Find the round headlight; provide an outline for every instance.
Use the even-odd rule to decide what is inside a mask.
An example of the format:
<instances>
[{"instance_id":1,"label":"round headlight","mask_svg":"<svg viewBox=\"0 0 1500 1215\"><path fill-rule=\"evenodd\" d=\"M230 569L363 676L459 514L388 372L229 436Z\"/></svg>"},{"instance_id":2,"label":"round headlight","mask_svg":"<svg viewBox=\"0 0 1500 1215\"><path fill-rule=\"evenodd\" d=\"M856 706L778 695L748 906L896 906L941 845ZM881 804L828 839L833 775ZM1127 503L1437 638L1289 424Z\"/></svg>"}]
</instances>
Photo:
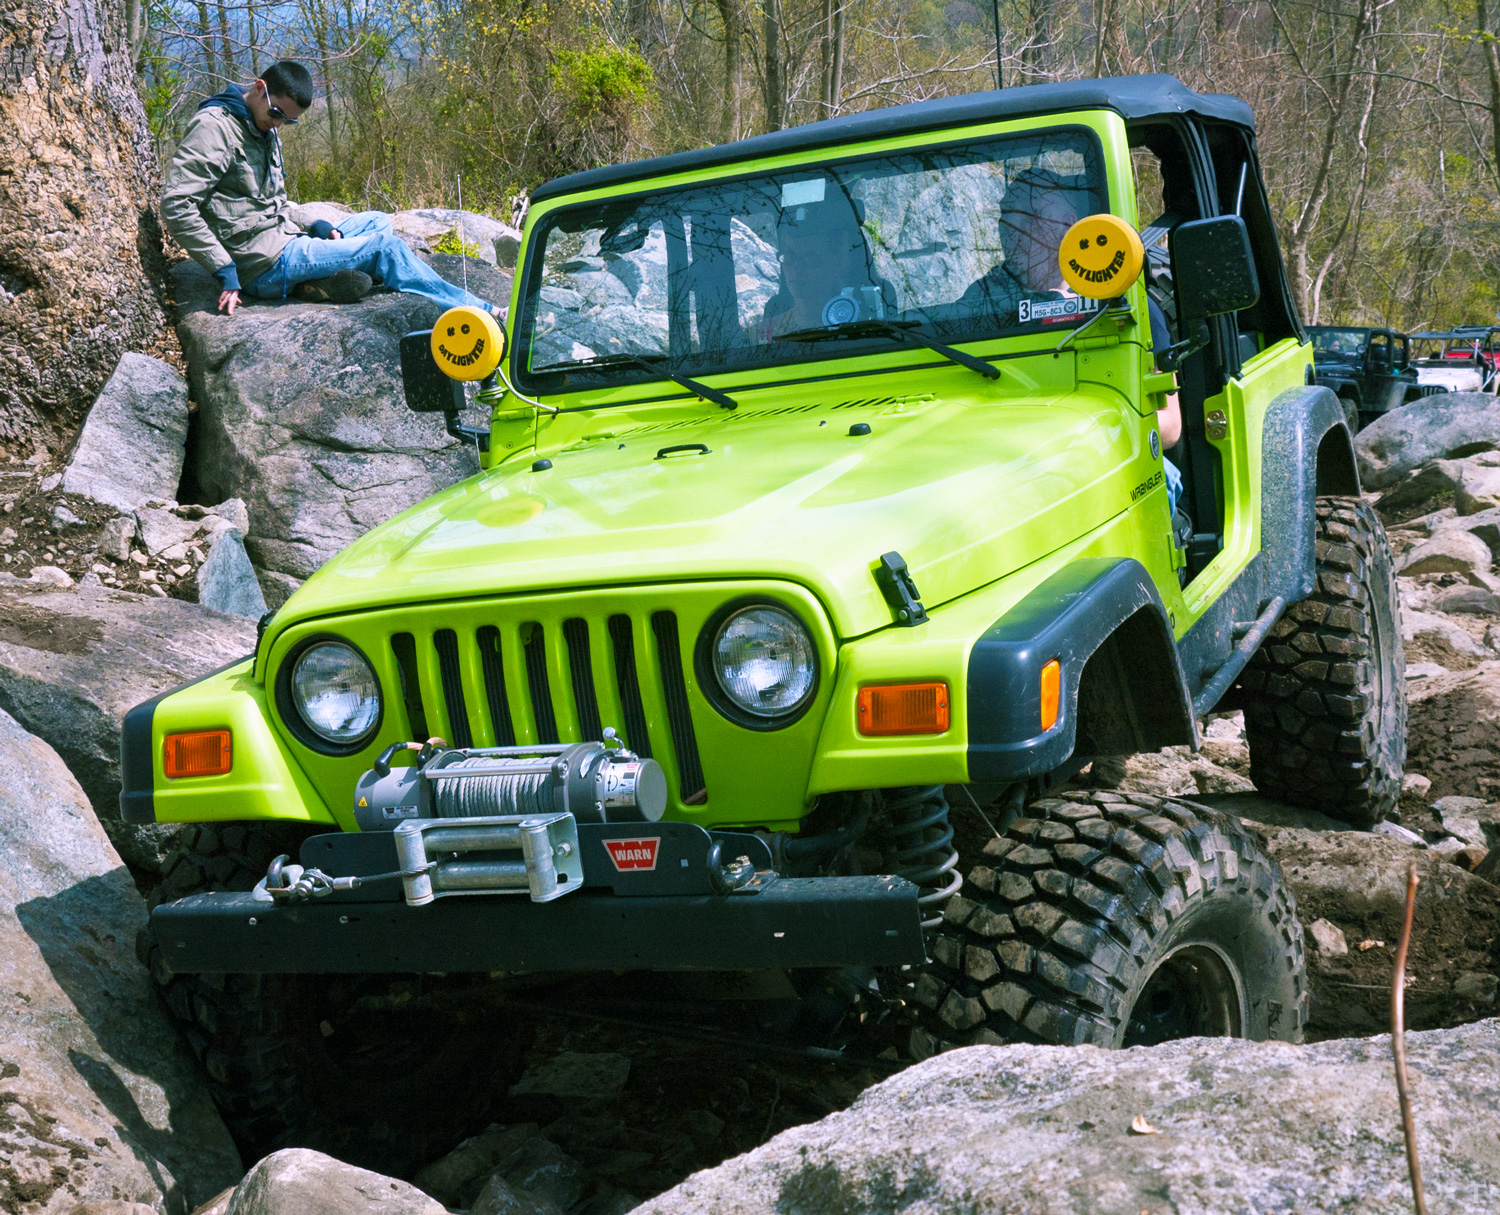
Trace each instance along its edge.
<instances>
[{"instance_id":1,"label":"round headlight","mask_svg":"<svg viewBox=\"0 0 1500 1215\"><path fill-rule=\"evenodd\" d=\"M365 659L349 645L332 641L323 641L311 645L296 659L290 681L291 699L304 724L319 738L337 746L351 746L367 736L379 720L381 706L379 686L375 674Z\"/></svg>"},{"instance_id":2,"label":"round headlight","mask_svg":"<svg viewBox=\"0 0 1500 1215\"><path fill-rule=\"evenodd\" d=\"M732 704L757 718L769 721L787 715L802 707L812 695L816 682L816 651L811 637L798 619L786 610L765 604L745 607L731 613L720 625L711 645L712 670L722 691Z\"/></svg>"}]
</instances>

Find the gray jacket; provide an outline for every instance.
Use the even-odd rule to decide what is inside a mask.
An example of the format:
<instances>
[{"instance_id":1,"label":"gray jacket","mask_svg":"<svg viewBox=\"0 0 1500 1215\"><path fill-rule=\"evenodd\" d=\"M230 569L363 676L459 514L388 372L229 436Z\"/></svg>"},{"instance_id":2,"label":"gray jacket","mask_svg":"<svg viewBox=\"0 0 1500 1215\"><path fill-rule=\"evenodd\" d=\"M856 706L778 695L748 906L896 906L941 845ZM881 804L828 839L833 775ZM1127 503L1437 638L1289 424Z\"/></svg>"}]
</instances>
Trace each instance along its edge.
<instances>
[{"instance_id":1,"label":"gray jacket","mask_svg":"<svg viewBox=\"0 0 1500 1215\"><path fill-rule=\"evenodd\" d=\"M229 289L249 284L271 267L287 243L305 230L290 217L294 204L287 198L279 140L274 133L262 135L247 117L240 117L229 104L201 107L191 120L168 169L160 210L165 227L182 248ZM224 272L230 265L237 269L238 277Z\"/></svg>"}]
</instances>

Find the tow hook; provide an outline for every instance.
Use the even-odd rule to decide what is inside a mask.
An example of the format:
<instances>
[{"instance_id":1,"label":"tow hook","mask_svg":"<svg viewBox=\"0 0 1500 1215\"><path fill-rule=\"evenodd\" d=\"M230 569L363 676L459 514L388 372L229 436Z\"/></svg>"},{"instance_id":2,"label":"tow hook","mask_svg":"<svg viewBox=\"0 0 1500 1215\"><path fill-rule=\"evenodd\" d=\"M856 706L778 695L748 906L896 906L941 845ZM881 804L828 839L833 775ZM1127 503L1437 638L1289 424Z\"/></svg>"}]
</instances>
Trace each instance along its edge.
<instances>
[{"instance_id":1,"label":"tow hook","mask_svg":"<svg viewBox=\"0 0 1500 1215\"><path fill-rule=\"evenodd\" d=\"M742 855L727 863L721 860L721 843L715 840L708 849L707 866L710 884L717 894L728 895L749 885L756 877L755 866L748 856Z\"/></svg>"},{"instance_id":2,"label":"tow hook","mask_svg":"<svg viewBox=\"0 0 1500 1215\"><path fill-rule=\"evenodd\" d=\"M357 889L363 882L360 877L332 877L317 869L289 863L289 856L282 855L275 858L268 867L266 877L256 886L256 896L263 894L276 903L299 903L326 896L334 892Z\"/></svg>"}]
</instances>

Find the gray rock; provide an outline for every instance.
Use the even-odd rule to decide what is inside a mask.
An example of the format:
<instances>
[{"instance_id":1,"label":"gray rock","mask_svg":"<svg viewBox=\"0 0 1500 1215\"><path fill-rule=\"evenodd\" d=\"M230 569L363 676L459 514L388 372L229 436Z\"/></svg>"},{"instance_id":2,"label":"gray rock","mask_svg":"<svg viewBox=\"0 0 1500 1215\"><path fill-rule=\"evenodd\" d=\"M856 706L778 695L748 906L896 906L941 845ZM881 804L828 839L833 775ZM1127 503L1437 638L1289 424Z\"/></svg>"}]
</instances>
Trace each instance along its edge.
<instances>
[{"instance_id":1,"label":"gray rock","mask_svg":"<svg viewBox=\"0 0 1500 1215\"><path fill-rule=\"evenodd\" d=\"M488 1178L469 1211L469 1215L562 1215L561 1209L552 1202L515 1190L497 1173Z\"/></svg>"},{"instance_id":2,"label":"gray rock","mask_svg":"<svg viewBox=\"0 0 1500 1215\"><path fill-rule=\"evenodd\" d=\"M0 988L0 1101L6 1110L0 1145L0 1208L35 1215L61 1215L83 1202L145 1203L152 1210L188 1210L239 1177L239 1158L190 1054L183 1053L132 950L136 932L145 925L145 906L72 775L54 750L0 711L0 856L0 966L5 976Z\"/></svg>"},{"instance_id":3,"label":"gray rock","mask_svg":"<svg viewBox=\"0 0 1500 1215\"><path fill-rule=\"evenodd\" d=\"M261 588L269 609L274 610L282 606L301 585L304 580L275 571L258 568L257 575Z\"/></svg>"},{"instance_id":4,"label":"gray rock","mask_svg":"<svg viewBox=\"0 0 1500 1215\"><path fill-rule=\"evenodd\" d=\"M126 353L91 408L60 484L63 490L129 511L151 498L175 498L182 472L189 414L187 384L178 372L159 360L135 353Z\"/></svg>"},{"instance_id":5,"label":"gray rock","mask_svg":"<svg viewBox=\"0 0 1500 1215\"><path fill-rule=\"evenodd\" d=\"M400 383L398 344L401 334L430 326L442 309L412 294L381 293L355 304L335 307L296 303L258 303L241 308L233 319L215 314L216 282L189 261L173 268L180 303L178 327L200 407L195 471L200 484L215 498L241 498L250 509L246 548L257 567L302 579L357 537L412 504L478 470L474 451L447 437L439 417L413 414L405 408Z\"/></svg>"},{"instance_id":6,"label":"gray rock","mask_svg":"<svg viewBox=\"0 0 1500 1215\"><path fill-rule=\"evenodd\" d=\"M519 235L504 234L495 238L493 242L497 267L503 269L514 269L517 264L520 245L520 239Z\"/></svg>"},{"instance_id":7,"label":"gray rock","mask_svg":"<svg viewBox=\"0 0 1500 1215\"><path fill-rule=\"evenodd\" d=\"M1430 604L1433 611L1447 613L1490 615L1500 615L1500 596L1481 586L1459 585L1440 589L1433 597Z\"/></svg>"},{"instance_id":8,"label":"gray rock","mask_svg":"<svg viewBox=\"0 0 1500 1215\"><path fill-rule=\"evenodd\" d=\"M199 569L197 577L199 604L214 610L258 621L267 611L267 606L253 567L246 552L240 532L231 528L220 533L215 539L204 563Z\"/></svg>"},{"instance_id":9,"label":"gray rock","mask_svg":"<svg viewBox=\"0 0 1500 1215\"><path fill-rule=\"evenodd\" d=\"M124 561L128 559L132 544L137 534L137 523L133 516L121 516L108 520L100 531L99 544L101 553L116 561Z\"/></svg>"},{"instance_id":10,"label":"gray rock","mask_svg":"<svg viewBox=\"0 0 1500 1215\"><path fill-rule=\"evenodd\" d=\"M39 587L55 590L60 589L66 589L74 585L74 581L68 573L59 567L50 565L31 567L29 581Z\"/></svg>"},{"instance_id":11,"label":"gray rock","mask_svg":"<svg viewBox=\"0 0 1500 1215\"><path fill-rule=\"evenodd\" d=\"M81 588L72 592L49 592L22 581L0 579L0 707L57 749L82 786L96 812L127 861L147 870L157 867L170 844L172 827L129 827L119 819L119 733L123 714L137 703L253 652L255 623L189 603L113 590Z\"/></svg>"},{"instance_id":12,"label":"gray rock","mask_svg":"<svg viewBox=\"0 0 1500 1215\"><path fill-rule=\"evenodd\" d=\"M1342 930L1328 920L1320 918L1311 922L1307 927L1307 938L1313 948L1322 954L1330 956L1347 955L1348 949L1346 937Z\"/></svg>"},{"instance_id":13,"label":"gray rock","mask_svg":"<svg viewBox=\"0 0 1500 1215\"><path fill-rule=\"evenodd\" d=\"M539 1127L532 1122L508 1127L492 1126L483 1133L465 1140L449 1154L421 1169L413 1179L417 1187L451 1207L467 1207L471 1205L486 1176L498 1167L502 1170L514 1159L522 1146L537 1135Z\"/></svg>"},{"instance_id":14,"label":"gray rock","mask_svg":"<svg viewBox=\"0 0 1500 1215\"><path fill-rule=\"evenodd\" d=\"M1411 680L1429 678L1449 673L1449 669L1439 664L1430 662L1419 662L1415 663L1408 663L1405 668L1406 679Z\"/></svg>"},{"instance_id":15,"label":"gray rock","mask_svg":"<svg viewBox=\"0 0 1500 1215\"><path fill-rule=\"evenodd\" d=\"M1435 661L1450 670L1464 669L1495 656L1493 651L1473 638L1467 631L1442 614L1414 611L1402 611L1402 629L1407 662Z\"/></svg>"},{"instance_id":16,"label":"gray rock","mask_svg":"<svg viewBox=\"0 0 1500 1215\"><path fill-rule=\"evenodd\" d=\"M305 228L320 220L326 220L336 227L347 216L354 213L350 207L341 203L325 201L313 201L295 205L290 212L293 221Z\"/></svg>"},{"instance_id":17,"label":"gray rock","mask_svg":"<svg viewBox=\"0 0 1500 1215\"><path fill-rule=\"evenodd\" d=\"M607 1100L622 1091L628 1079L630 1064L628 1057L612 1053L582 1053L568 1051L527 1070L510 1091L512 1097L527 1095L547 1095L591 1101Z\"/></svg>"},{"instance_id":18,"label":"gray rock","mask_svg":"<svg viewBox=\"0 0 1500 1215\"><path fill-rule=\"evenodd\" d=\"M345 1163L311 1149L289 1148L272 1153L255 1164L236 1188L228 1203L226 1215L447 1215L445 1208L414 1185Z\"/></svg>"},{"instance_id":19,"label":"gray rock","mask_svg":"<svg viewBox=\"0 0 1500 1215\"><path fill-rule=\"evenodd\" d=\"M191 540L200 534L203 529L201 521L182 517L176 511L162 507L143 507L136 511L139 537L149 555L155 556Z\"/></svg>"},{"instance_id":20,"label":"gray rock","mask_svg":"<svg viewBox=\"0 0 1500 1215\"><path fill-rule=\"evenodd\" d=\"M1493 395L1478 393L1450 393L1428 397L1388 412L1356 435L1355 443L1362 483L1367 491L1389 488L1414 469L1438 458L1457 458L1500 448L1500 411L1495 411Z\"/></svg>"},{"instance_id":21,"label":"gray rock","mask_svg":"<svg viewBox=\"0 0 1500 1215\"><path fill-rule=\"evenodd\" d=\"M1424 510L1430 510L1440 502L1450 507L1462 476L1462 466L1454 461L1436 460L1412 470L1380 496L1376 504L1377 509L1384 517L1400 516Z\"/></svg>"},{"instance_id":22,"label":"gray rock","mask_svg":"<svg viewBox=\"0 0 1500 1215\"><path fill-rule=\"evenodd\" d=\"M1476 972L1465 972L1459 976L1454 985L1455 994L1485 1005L1492 1005L1496 1002L1497 994L1500 990L1500 978L1493 974Z\"/></svg>"},{"instance_id":23,"label":"gray rock","mask_svg":"<svg viewBox=\"0 0 1500 1215\"><path fill-rule=\"evenodd\" d=\"M66 1215L157 1215L156 1208L143 1203L132 1202L112 1199L83 1202L72 1208Z\"/></svg>"},{"instance_id":24,"label":"gray rock","mask_svg":"<svg viewBox=\"0 0 1500 1215\"><path fill-rule=\"evenodd\" d=\"M640 1215L765 1215L769 1212L1027 1212L1036 1215L1177 1210L1216 1215L1254 1211L1358 1210L1364 1215L1397 1215L1412 1209L1388 1037L1300 1046L1201 1038L1113 1053L1090 1047L975 1047L934 1057L866 1091L848 1110L780 1134L762 1147L695 1176L638 1208ZM1500 1205L1500 1120L1492 1095L1500 1078L1500 1025L1487 1021L1451 1030L1407 1035L1427 1195L1433 1210L1485 1211ZM1143 1115L1161 1134L1132 1136L1128 1127Z\"/></svg>"},{"instance_id":25,"label":"gray rock","mask_svg":"<svg viewBox=\"0 0 1500 1215\"><path fill-rule=\"evenodd\" d=\"M462 286L478 297L499 307L503 318L509 307L513 277L511 273L497 270L488 264L473 258L450 254L433 254L429 260L433 269L448 282Z\"/></svg>"},{"instance_id":26,"label":"gray rock","mask_svg":"<svg viewBox=\"0 0 1500 1215\"><path fill-rule=\"evenodd\" d=\"M1486 453L1482 456L1462 462L1463 469L1454 499L1454 503L1460 516L1470 516L1500 507L1500 467L1495 466L1494 458L1498 453Z\"/></svg>"},{"instance_id":27,"label":"gray rock","mask_svg":"<svg viewBox=\"0 0 1500 1215\"><path fill-rule=\"evenodd\" d=\"M582 1197L588 1185L588 1176L581 1165L548 1139L537 1136L529 1139L498 1171L509 1190L562 1211L570 1210ZM483 1192L476 1202L476 1210L483 1205Z\"/></svg>"},{"instance_id":28,"label":"gray rock","mask_svg":"<svg viewBox=\"0 0 1500 1215\"><path fill-rule=\"evenodd\" d=\"M480 213L441 208L426 208L396 212L391 215L393 227L399 232L419 237L431 245L446 234L456 230L467 244L478 245L478 257L491 265L496 265L498 254L496 242L503 239L513 239L519 244L520 234L515 228ZM514 257L509 264L514 265Z\"/></svg>"},{"instance_id":29,"label":"gray rock","mask_svg":"<svg viewBox=\"0 0 1500 1215\"><path fill-rule=\"evenodd\" d=\"M1489 572L1493 558L1488 545L1477 536L1465 530L1453 528L1441 530L1429 539L1415 546L1399 563L1398 572L1405 576L1452 572L1468 576L1476 572Z\"/></svg>"},{"instance_id":30,"label":"gray rock","mask_svg":"<svg viewBox=\"0 0 1500 1215\"><path fill-rule=\"evenodd\" d=\"M64 504L57 504L51 513L49 526L52 531L59 534L85 527L86 523Z\"/></svg>"},{"instance_id":31,"label":"gray rock","mask_svg":"<svg viewBox=\"0 0 1500 1215\"><path fill-rule=\"evenodd\" d=\"M1426 843L1421 835L1399 824L1388 821L1381 821L1372 828L1373 833L1384 836L1390 839L1419 848L1426 848Z\"/></svg>"}]
</instances>

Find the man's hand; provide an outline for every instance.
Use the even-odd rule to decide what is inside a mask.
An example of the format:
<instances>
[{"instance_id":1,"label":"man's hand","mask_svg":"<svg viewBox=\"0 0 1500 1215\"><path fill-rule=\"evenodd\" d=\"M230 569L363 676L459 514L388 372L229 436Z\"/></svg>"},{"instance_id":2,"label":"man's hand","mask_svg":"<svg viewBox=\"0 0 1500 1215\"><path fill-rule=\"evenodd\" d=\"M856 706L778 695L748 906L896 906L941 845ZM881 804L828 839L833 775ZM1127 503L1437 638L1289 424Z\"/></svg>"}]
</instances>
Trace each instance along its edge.
<instances>
[{"instance_id":1,"label":"man's hand","mask_svg":"<svg viewBox=\"0 0 1500 1215\"><path fill-rule=\"evenodd\" d=\"M224 290L218 298L218 311L227 313L232 318L236 307L240 305L240 292L236 290Z\"/></svg>"},{"instance_id":2,"label":"man's hand","mask_svg":"<svg viewBox=\"0 0 1500 1215\"><path fill-rule=\"evenodd\" d=\"M335 227L330 234L330 239L342 239L342 233Z\"/></svg>"}]
</instances>

